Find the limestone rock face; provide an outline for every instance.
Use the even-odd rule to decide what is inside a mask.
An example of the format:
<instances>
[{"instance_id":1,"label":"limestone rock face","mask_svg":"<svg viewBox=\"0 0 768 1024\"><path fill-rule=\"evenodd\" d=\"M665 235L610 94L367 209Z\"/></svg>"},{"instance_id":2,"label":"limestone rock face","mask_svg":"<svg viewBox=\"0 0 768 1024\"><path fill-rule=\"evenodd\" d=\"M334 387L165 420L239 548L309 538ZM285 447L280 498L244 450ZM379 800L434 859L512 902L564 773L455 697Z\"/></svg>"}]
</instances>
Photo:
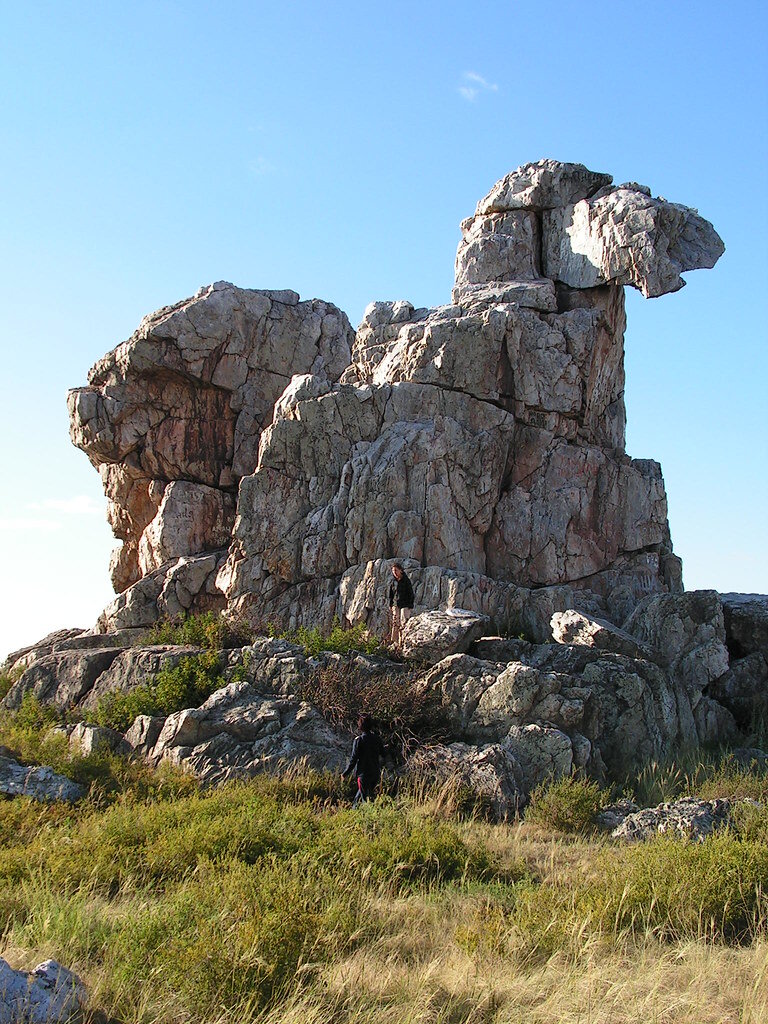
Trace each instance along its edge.
<instances>
[{"instance_id":1,"label":"limestone rock face","mask_svg":"<svg viewBox=\"0 0 768 1024\"><path fill-rule=\"evenodd\" d=\"M651 297L680 287L682 270L713 265L724 248L714 230L696 211L655 198L635 183L612 187L610 176L570 163L542 159L504 176L462 224L451 304L427 309L403 300L369 304L356 335L339 309L318 300L300 303L296 293L245 290L221 282L145 319L132 337L95 365L87 385L69 397L72 439L100 470L109 502L109 519L123 544L113 560L113 579L122 597L101 617L99 631L144 627L159 616L224 606L258 621L288 626L362 617L381 626L381 560L401 560L419 567L426 583L420 596L427 611L435 589L469 611L523 622L537 640L547 638L551 613L572 608L619 624L646 595L681 591L681 565L672 552L663 479L657 463L625 454L624 364L625 284Z\"/></svg>"},{"instance_id":2,"label":"limestone rock face","mask_svg":"<svg viewBox=\"0 0 768 1024\"><path fill-rule=\"evenodd\" d=\"M479 660L467 655L450 656L433 667L424 678L424 686L438 697L452 738L475 745L501 743L521 766L525 792L545 779L567 774L577 767L598 778L617 777L633 766L669 755L678 745L699 742L688 694L676 688L657 665L647 661L607 653L584 646L537 645L507 664Z\"/></svg>"},{"instance_id":3,"label":"limestone rock face","mask_svg":"<svg viewBox=\"0 0 768 1024\"><path fill-rule=\"evenodd\" d=\"M720 595L723 608L727 644L730 652L734 658L741 658L758 652L768 662L768 595L728 593Z\"/></svg>"},{"instance_id":4,"label":"limestone rock face","mask_svg":"<svg viewBox=\"0 0 768 1024\"><path fill-rule=\"evenodd\" d=\"M693 209L661 199L653 199L644 187L631 184L603 189L590 199L546 212L543 219L543 261L545 274L575 288L591 287L612 281L637 288L648 298L679 290L685 283L680 275L683 271L713 267L726 248L714 228Z\"/></svg>"},{"instance_id":5,"label":"limestone rock face","mask_svg":"<svg viewBox=\"0 0 768 1024\"><path fill-rule=\"evenodd\" d=\"M309 372L335 381L349 362L352 333L347 317L333 305L317 300L300 302L297 293L241 289L220 281L190 298L146 317L133 336L102 359L91 369L88 386L71 391L68 399L72 440L100 470L108 501L108 517L116 536L124 542L113 561L113 581L120 592L168 559L212 550L227 545L234 516L235 493L239 477L255 469L260 432L271 420L274 404L294 374Z\"/></svg>"}]
</instances>

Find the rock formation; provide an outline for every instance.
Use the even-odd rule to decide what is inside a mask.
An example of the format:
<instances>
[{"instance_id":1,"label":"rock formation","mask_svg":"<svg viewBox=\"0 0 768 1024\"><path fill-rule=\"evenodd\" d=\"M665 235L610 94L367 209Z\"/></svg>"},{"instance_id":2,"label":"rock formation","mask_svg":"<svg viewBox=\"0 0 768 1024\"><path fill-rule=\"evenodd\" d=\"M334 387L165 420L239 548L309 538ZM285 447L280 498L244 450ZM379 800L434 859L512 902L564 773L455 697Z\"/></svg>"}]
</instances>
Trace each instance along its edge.
<instances>
[{"instance_id":1,"label":"rock formation","mask_svg":"<svg viewBox=\"0 0 768 1024\"><path fill-rule=\"evenodd\" d=\"M500 818L514 813L537 782L580 769L596 778L613 777L691 744L737 739L764 705L768 673L766 597L682 592L681 564L673 553L660 466L625 454L624 365L624 285L651 297L678 290L685 270L713 266L724 248L712 226L694 211L577 165L546 160L520 168L499 181L462 225L451 304L426 310L405 301L371 303L356 333L336 306L289 292L246 290L221 282L144 319L132 337L95 364L86 387L70 392L71 437L101 472L118 549L111 565L117 596L92 631L64 630L11 657L7 665L23 671L2 702L11 711L27 696L87 715L112 691L130 689L196 651L188 648L131 647L141 631L161 617L218 607L255 625L328 625L335 617L381 630L386 624L391 560L402 560L414 585L417 608L404 636L419 683L443 723L445 744L418 752L406 771L453 774L482 793ZM208 783L251 774L287 760L334 768L342 763L349 740L303 701L301 684L333 656L309 659L282 641L264 640L223 656L222 685L203 705L162 717L138 717L123 737L85 723L65 729L68 743L87 751L102 743L191 767ZM402 667L358 661L344 670L397 675ZM508 638L482 636L502 627Z\"/></svg>"},{"instance_id":2,"label":"rock formation","mask_svg":"<svg viewBox=\"0 0 768 1024\"><path fill-rule=\"evenodd\" d=\"M714 265L724 248L713 227L694 210L659 199L635 182L612 187L610 177L578 165L545 160L523 166L497 183L462 226L451 305L419 310L406 301L371 303L355 336L340 310L320 300L300 302L296 293L244 290L221 282L146 318L132 337L95 365L87 386L69 393L72 439L101 471L114 533L123 542L112 562L113 581L121 596L102 616L101 631L144 626L158 616L223 604L256 620L292 625L363 617L378 627L380 597L371 600L371 584L388 568L378 560L400 558L415 572L417 606L433 607L434 591L462 593L461 606L501 620L508 615L544 639L552 611L576 607L620 623L646 593L681 591L680 563L672 552L663 479L657 462L629 458L624 452L624 284L652 297L681 288L681 271Z\"/></svg>"}]
</instances>

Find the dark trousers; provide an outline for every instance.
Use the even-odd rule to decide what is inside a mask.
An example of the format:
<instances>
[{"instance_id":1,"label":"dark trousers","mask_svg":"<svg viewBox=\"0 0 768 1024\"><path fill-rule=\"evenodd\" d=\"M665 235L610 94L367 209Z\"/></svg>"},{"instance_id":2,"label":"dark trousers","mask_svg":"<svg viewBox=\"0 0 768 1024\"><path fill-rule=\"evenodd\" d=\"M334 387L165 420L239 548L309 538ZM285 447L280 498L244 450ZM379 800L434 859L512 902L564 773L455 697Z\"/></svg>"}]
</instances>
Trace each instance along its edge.
<instances>
[{"instance_id":1,"label":"dark trousers","mask_svg":"<svg viewBox=\"0 0 768 1024\"><path fill-rule=\"evenodd\" d=\"M357 775L357 791L353 801L353 807L362 802L374 799L379 780L378 776L375 777L367 774Z\"/></svg>"}]
</instances>

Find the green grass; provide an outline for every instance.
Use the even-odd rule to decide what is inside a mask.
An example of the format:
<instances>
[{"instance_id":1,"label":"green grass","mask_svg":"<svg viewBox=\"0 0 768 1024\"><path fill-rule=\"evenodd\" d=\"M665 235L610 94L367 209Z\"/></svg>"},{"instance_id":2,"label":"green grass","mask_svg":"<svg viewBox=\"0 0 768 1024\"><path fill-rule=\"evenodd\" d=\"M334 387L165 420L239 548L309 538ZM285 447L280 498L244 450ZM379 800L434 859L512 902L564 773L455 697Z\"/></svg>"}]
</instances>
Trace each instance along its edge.
<instances>
[{"instance_id":1,"label":"green grass","mask_svg":"<svg viewBox=\"0 0 768 1024\"><path fill-rule=\"evenodd\" d=\"M734 762L727 748L693 748L680 752L674 759L650 763L638 773L621 781L615 788L629 795L641 806L653 806L687 796L696 796L703 799L726 796L768 801L768 773L743 767Z\"/></svg>"},{"instance_id":2,"label":"green grass","mask_svg":"<svg viewBox=\"0 0 768 1024\"><path fill-rule=\"evenodd\" d=\"M454 816L432 794L421 800L405 795L350 809L339 777L317 773L266 776L204 792L180 772L160 773L110 754L109 779L123 781L107 789L97 772L90 781L90 796L78 806L42 805L23 799L0 803L0 931L8 948L59 958L85 976L97 1006L126 1024L213 1024L228 1019L254 1021L304 999L329 1010L323 1020L360 1020L331 997L330 983L343 964L375 952L382 977L397 963L422 976L421 958L463 956L483 975L487 970L530 971L561 956L574 963L590 949L626 951L628 944L699 942L738 950L768 939L768 809L744 804L735 827L697 844L669 836L626 847L589 832L591 816L609 794L582 780L564 780L538 791L530 812L536 821L502 827ZM42 735L44 727L30 703L22 729ZM89 760L59 751L73 772L85 772ZM468 1008L466 1016L421 1016L413 1020L475 1021ZM388 1021L399 1020L396 1002Z\"/></svg>"}]
</instances>

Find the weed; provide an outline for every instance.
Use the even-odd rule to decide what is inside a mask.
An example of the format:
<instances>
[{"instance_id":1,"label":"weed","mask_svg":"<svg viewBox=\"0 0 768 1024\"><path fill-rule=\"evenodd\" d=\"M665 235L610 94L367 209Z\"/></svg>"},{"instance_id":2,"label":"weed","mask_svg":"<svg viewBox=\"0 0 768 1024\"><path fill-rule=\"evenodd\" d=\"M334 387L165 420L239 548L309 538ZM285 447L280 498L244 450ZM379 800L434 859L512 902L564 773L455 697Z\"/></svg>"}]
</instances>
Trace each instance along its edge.
<instances>
[{"instance_id":1,"label":"weed","mask_svg":"<svg viewBox=\"0 0 768 1024\"><path fill-rule=\"evenodd\" d=\"M344 655L353 652L358 652L370 655L384 652L382 641L376 636L370 633L364 623L359 623L347 629L342 626L337 617L333 622L330 632L325 633L318 627L299 627L293 630L274 635L301 646L307 656L314 657L323 652L330 652Z\"/></svg>"}]
</instances>

